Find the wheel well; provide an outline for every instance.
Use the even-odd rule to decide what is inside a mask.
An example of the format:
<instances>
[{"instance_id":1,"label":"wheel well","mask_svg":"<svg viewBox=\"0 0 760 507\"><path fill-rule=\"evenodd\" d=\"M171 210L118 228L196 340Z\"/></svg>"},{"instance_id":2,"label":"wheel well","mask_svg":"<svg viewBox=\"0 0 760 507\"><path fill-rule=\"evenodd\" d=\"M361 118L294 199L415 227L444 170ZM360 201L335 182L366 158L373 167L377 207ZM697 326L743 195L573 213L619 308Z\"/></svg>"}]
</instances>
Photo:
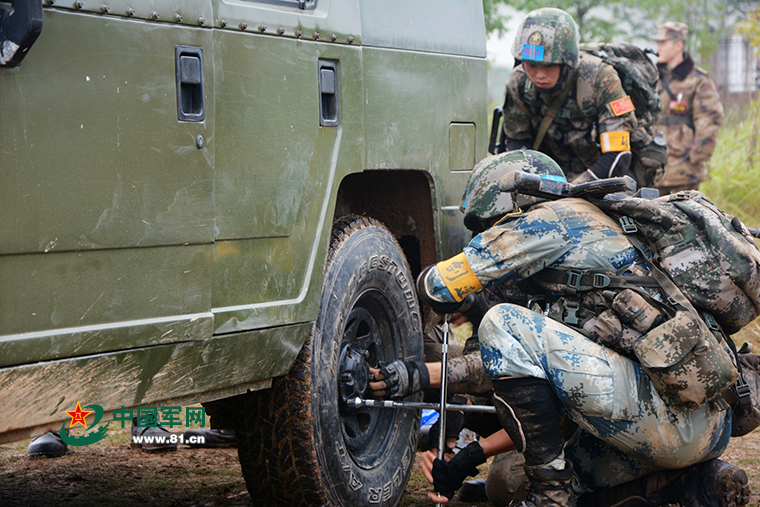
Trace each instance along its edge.
<instances>
[{"instance_id":1,"label":"wheel well","mask_svg":"<svg viewBox=\"0 0 760 507\"><path fill-rule=\"evenodd\" d=\"M370 217L381 221L390 231L399 243L409 263L413 277L417 277L422 268L436 262L436 242L432 200L432 187L428 175L421 171L402 170L396 171L368 171L348 175L341 183L336 200L335 219L347 213Z\"/></svg>"}]
</instances>

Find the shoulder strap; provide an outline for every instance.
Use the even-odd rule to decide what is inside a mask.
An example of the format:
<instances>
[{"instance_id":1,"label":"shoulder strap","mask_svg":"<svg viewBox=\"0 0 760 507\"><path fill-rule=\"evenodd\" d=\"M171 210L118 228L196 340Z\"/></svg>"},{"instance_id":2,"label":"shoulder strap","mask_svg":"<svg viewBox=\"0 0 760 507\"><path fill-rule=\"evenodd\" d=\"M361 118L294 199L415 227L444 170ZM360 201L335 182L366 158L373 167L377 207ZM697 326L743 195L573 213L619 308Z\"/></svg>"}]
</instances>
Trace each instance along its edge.
<instances>
[{"instance_id":1,"label":"shoulder strap","mask_svg":"<svg viewBox=\"0 0 760 507\"><path fill-rule=\"evenodd\" d=\"M672 91L669 86L669 81L661 80L663 87L670 97L671 100L676 100L676 96L675 95Z\"/></svg>"},{"instance_id":2,"label":"shoulder strap","mask_svg":"<svg viewBox=\"0 0 760 507\"><path fill-rule=\"evenodd\" d=\"M583 273L579 271L546 267L532 277L542 283L561 286L564 293L572 295L582 292L604 289L619 289L645 287L656 288L661 286L652 276L610 276L599 273Z\"/></svg>"},{"instance_id":3,"label":"shoulder strap","mask_svg":"<svg viewBox=\"0 0 760 507\"><path fill-rule=\"evenodd\" d=\"M568 85L556 99L549 108L539 127L537 135L533 145L533 150L538 150L549 127L558 114L560 108L569 94L570 91L574 83L575 70L572 70L568 76L567 81Z\"/></svg>"}]
</instances>

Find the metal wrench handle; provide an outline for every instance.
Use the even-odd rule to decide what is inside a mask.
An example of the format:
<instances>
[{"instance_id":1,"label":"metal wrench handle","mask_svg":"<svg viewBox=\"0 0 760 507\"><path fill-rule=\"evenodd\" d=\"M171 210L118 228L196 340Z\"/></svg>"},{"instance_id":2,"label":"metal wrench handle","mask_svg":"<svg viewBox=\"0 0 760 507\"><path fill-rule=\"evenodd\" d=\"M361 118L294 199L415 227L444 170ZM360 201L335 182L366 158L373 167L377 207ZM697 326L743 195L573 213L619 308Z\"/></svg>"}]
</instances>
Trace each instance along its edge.
<instances>
[{"instance_id":1,"label":"metal wrench handle","mask_svg":"<svg viewBox=\"0 0 760 507\"><path fill-rule=\"evenodd\" d=\"M439 417L439 443L438 458L443 462L446 446L445 431L446 413L447 391L448 345L450 328L449 323L450 315L444 315L443 339L441 359L441 390ZM437 502L436 505L444 505Z\"/></svg>"}]
</instances>

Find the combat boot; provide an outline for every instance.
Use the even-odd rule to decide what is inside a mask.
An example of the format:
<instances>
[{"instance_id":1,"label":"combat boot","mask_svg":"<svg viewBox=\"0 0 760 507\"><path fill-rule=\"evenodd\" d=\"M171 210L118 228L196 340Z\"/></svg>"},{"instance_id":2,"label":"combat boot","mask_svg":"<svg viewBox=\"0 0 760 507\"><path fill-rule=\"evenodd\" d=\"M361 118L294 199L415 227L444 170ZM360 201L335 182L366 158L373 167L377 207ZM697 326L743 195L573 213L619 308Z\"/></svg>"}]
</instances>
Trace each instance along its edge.
<instances>
[{"instance_id":1,"label":"combat boot","mask_svg":"<svg viewBox=\"0 0 760 507\"><path fill-rule=\"evenodd\" d=\"M747 475L743 470L727 462L717 459L713 459L679 470L658 472L649 476L647 500L657 505L669 502L691 507L738 507L746 505L749 500L749 489Z\"/></svg>"},{"instance_id":2,"label":"combat boot","mask_svg":"<svg viewBox=\"0 0 760 507\"><path fill-rule=\"evenodd\" d=\"M573 468L571 462L566 461L565 467L562 471L544 467L531 467L525 466L525 473L529 482L525 493L526 497L520 502L521 492L517 492L511 504L520 507L562 507L575 506L574 499L574 493L572 488Z\"/></svg>"},{"instance_id":3,"label":"combat boot","mask_svg":"<svg viewBox=\"0 0 760 507\"><path fill-rule=\"evenodd\" d=\"M742 507L749 502L750 493L746 473L741 469L727 462L717 459L712 459L705 462L681 469L660 471L630 482L583 495L578 502L578 507L606 507L636 505L662 506L672 504L691 507Z\"/></svg>"},{"instance_id":4,"label":"combat boot","mask_svg":"<svg viewBox=\"0 0 760 507\"><path fill-rule=\"evenodd\" d=\"M525 459L524 468L528 481L524 490L516 493L511 505L523 507L574 507L574 493L572 487L573 470L572 464L564 459L563 449L565 441L560 432L559 409L551 384L547 380L531 377L493 380L495 406L502 425L514 443L517 451L522 453Z\"/></svg>"}]
</instances>

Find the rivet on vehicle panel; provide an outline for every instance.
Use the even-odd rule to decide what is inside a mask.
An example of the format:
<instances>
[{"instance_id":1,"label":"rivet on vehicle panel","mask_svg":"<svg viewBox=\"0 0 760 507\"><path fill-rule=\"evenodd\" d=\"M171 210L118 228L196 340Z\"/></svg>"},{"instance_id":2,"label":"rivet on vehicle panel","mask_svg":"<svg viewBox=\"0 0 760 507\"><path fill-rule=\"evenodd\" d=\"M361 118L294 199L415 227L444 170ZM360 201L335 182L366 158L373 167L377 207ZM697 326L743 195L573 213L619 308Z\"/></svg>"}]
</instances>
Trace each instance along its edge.
<instances>
[{"instance_id":1,"label":"rivet on vehicle panel","mask_svg":"<svg viewBox=\"0 0 760 507\"><path fill-rule=\"evenodd\" d=\"M284 35L285 31L285 29L281 27L279 27L277 31L278 35Z\"/></svg>"},{"instance_id":2,"label":"rivet on vehicle panel","mask_svg":"<svg viewBox=\"0 0 760 507\"><path fill-rule=\"evenodd\" d=\"M201 26L205 25L206 20L205 19L205 18L201 16L201 17L198 18L198 24Z\"/></svg>"},{"instance_id":3,"label":"rivet on vehicle panel","mask_svg":"<svg viewBox=\"0 0 760 507\"><path fill-rule=\"evenodd\" d=\"M80 0L81 1L77 1L74 3L74 7L77 9L82 9L84 6L84 2Z\"/></svg>"},{"instance_id":4,"label":"rivet on vehicle panel","mask_svg":"<svg viewBox=\"0 0 760 507\"><path fill-rule=\"evenodd\" d=\"M175 15L175 21L178 23L182 22L182 16L178 13L176 14Z\"/></svg>"},{"instance_id":5,"label":"rivet on vehicle panel","mask_svg":"<svg viewBox=\"0 0 760 507\"><path fill-rule=\"evenodd\" d=\"M127 16L131 17L134 16L135 12L131 7L128 7L126 11L127 15Z\"/></svg>"},{"instance_id":6,"label":"rivet on vehicle panel","mask_svg":"<svg viewBox=\"0 0 760 507\"><path fill-rule=\"evenodd\" d=\"M314 40L318 40L320 37L320 36L319 32L314 32L313 36Z\"/></svg>"},{"instance_id":7,"label":"rivet on vehicle panel","mask_svg":"<svg viewBox=\"0 0 760 507\"><path fill-rule=\"evenodd\" d=\"M198 149L201 149L203 147L204 141L202 135L198 135L196 138L196 145Z\"/></svg>"},{"instance_id":8,"label":"rivet on vehicle panel","mask_svg":"<svg viewBox=\"0 0 760 507\"><path fill-rule=\"evenodd\" d=\"M110 12L110 7L104 4L104 5L101 6L101 9L102 13L106 14Z\"/></svg>"},{"instance_id":9,"label":"rivet on vehicle panel","mask_svg":"<svg viewBox=\"0 0 760 507\"><path fill-rule=\"evenodd\" d=\"M240 25L240 29L242 30L246 30L248 26L246 22L241 22Z\"/></svg>"},{"instance_id":10,"label":"rivet on vehicle panel","mask_svg":"<svg viewBox=\"0 0 760 507\"><path fill-rule=\"evenodd\" d=\"M296 30L295 34L297 38L300 38L301 37L303 32L300 30Z\"/></svg>"},{"instance_id":11,"label":"rivet on vehicle panel","mask_svg":"<svg viewBox=\"0 0 760 507\"><path fill-rule=\"evenodd\" d=\"M332 34L331 38L332 42L336 42L338 38L339 37L335 34Z\"/></svg>"},{"instance_id":12,"label":"rivet on vehicle panel","mask_svg":"<svg viewBox=\"0 0 760 507\"><path fill-rule=\"evenodd\" d=\"M153 20L158 20L159 18L160 17L158 12L154 11L153 11L151 16Z\"/></svg>"},{"instance_id":13,"label":"rivet on vehicle panel","mask_svg":"<svg viewBox=\"0 0 760 507\"><path fill-rule=\"evenodd\" d=\"M267 28L266 25L262 24L258 27L258 28L261 33L262 33L266 32Z\"/></svg>"},{"instance_id":14,"label":"rivet on vehicle panel","mask_svg":"<svg viewBox=\"0 0 760 507\"><path fill-rule=\"evenodd\" d=\"M355 41L353 40L355 40L353 36L349 36L348 39L348 43L351 44Z\"/></svg>"},{"instance_id":15,"label":"rivet on vehicle panel","mask_svg":"<svg viewBox=\"0 0 760 507\"><path fill-rule=\"evenodd\" d=\"M227 25L227 21L223 20L220 20L220 24L221 28L225 28Z\"/></svg>"}]
</instances>

